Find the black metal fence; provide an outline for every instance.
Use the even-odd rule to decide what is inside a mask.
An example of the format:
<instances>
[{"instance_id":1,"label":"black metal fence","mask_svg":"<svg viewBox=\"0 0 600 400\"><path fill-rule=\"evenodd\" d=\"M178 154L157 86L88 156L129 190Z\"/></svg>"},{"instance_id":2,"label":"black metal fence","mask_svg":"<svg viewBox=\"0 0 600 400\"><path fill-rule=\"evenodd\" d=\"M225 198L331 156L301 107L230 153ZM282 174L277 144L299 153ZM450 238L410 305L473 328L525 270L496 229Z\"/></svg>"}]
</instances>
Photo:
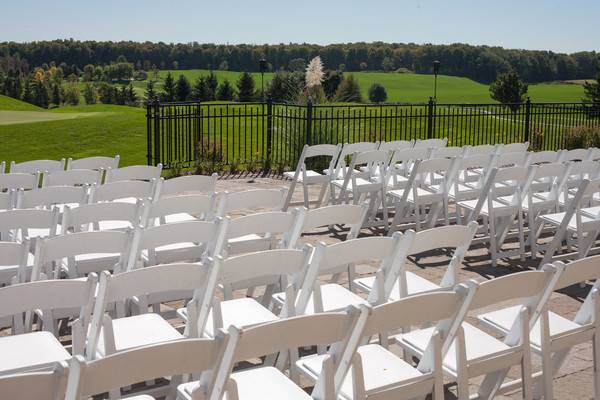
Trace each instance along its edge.
<instances>
[{"instance_id":1,"label":"black metal fence","mask_svg":"<svg viewBox=\"0 0 600 400\"><path fill-rule=\"evenodd\" d=\"M528 100L522 104L437 104L430 99L428 103L406 104L314 105L310 103L301 105L275 103L270 101L251 103L208 103L190 102L162 103L157 101L147 105L147 128L148 164L162 163L165 168L182 167L193 167L209 170L252 170L293 168L304 144L343 143L363 141L383 141L448 137L449 146L505 143L530 141L536 150L553 150L561 148L565 131L572 127L598 125L600 121L600 106L587 103L533 103Z\"/></svg>"}]
</instances>

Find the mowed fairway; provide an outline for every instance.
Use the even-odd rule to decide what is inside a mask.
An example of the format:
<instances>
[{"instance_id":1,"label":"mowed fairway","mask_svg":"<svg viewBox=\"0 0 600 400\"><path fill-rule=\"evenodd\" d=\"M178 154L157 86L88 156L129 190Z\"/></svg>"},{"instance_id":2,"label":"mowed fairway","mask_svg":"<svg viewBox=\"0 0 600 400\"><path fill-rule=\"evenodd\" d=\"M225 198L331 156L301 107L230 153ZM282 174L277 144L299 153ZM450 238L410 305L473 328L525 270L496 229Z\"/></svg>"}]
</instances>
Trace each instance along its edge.
<instances>
[{"instance_id":1,"label":"mowed fairway","mask_svg":"<svg viewBox=\"0 0 600 400\"><path fill-rule=\"evenodd\" d=\"M430 96L433 96L434 76L430 75L375 72L352 72L358 80L364 100L368 100L368 89L374 83L380 83L386 87L389 102L426 102ZM489 94L489 86L474 81L466 78L452 76L438 75L437 94L439 103L494 103ZM533 102L579 102L584 95L582 85L575 83L543 83L529 86L529 94ZM182 73L192 84L198 77L209 74L208 70L167 70L159 72L159 79L162 81L169 71L176 80ZM225 71L214 71L220 83L226 79L235 84L241 72ZM253 73L256 88L260 90L261 81L259 73ZM146 81L135 81L134 86L141 92L146 85ZM265 88L272 77L273 73L266 73L264 77L265 81ZM159 83L159 88L163 85Z\"/></svg>"}]
</instances>

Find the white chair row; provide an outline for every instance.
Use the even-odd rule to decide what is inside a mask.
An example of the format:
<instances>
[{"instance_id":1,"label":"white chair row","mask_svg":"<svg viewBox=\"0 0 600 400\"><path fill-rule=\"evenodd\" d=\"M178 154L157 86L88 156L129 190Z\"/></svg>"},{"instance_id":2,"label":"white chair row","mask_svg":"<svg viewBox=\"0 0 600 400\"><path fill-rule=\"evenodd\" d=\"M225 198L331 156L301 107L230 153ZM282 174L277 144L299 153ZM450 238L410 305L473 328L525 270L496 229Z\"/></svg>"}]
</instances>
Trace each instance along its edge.
<instances>
[{"instance_id":1,"label":"white chair row","mask_svg":"<svg viewBox=\"0 0 600 400\"><path fill-rule=\"evenodd\" d=\"M521 388L525 399L544 397L552 398L553 377L558 373L567 351L577 344L592 341L597 347L598 331L596 312L599 308L597 287L600 276L600 260L595 257L568 264L547 265L542 270L516 273L480 283L469 281L450 290L421 294L382 304L351 306L344 312L329 312L275 319L258 325L230 326L226 332L220 329L213 338L195 339L175 335L169 340L156 341L93 357L71 356L66 350L53 362L48 351L45 364L37 367L49 371L7 375L0 378L0 391L11 398L36 399L76 398L109 392L117 399L121 388L160 377L171 377L168 393L182 399L208 398L221 399L224 393L232 399L327 399L414 398L433 393L436 398L443 398L443 376L457 382L459 398L469 398L470 379L483 375L477 394L479 398L492 398L505 392ZM98 294L105 301L120 301L140 291L165 288L166 284L155 278L170 275L179 286L192 286L188 279L198 282L204 279L203 266L187 264L156 267L112 277L104 274ZM596 280L575 318L571 320L547 310L547 304L552 292L574 284ZM24 294L33 299L34 285L47 284L45 295L49 296L59 290L56 280L26 284L0 289L0 296ZM42 336L43 331L29 334L0 338L0 346L7 346L8 361L24 356L11 338ZM152 314L112 319L113 332L141 323L142 317L151 321ZM59 281L73 286L60 288L64 293L83 292L81 299L90 293L90 281ZM266 355L264 366L233 371L234 365ZM12 313L41 306L39 300L22 304L11 303L3 311ZM64 294L51 302L54 307L72 307L76 302ZM311 396L297 385L299 374L315 384ZM477 316L478 321L495 332L501 339L465 321L467 316ZM507 371L517 364L522 371L520 380L506 382ZM542 355L542 370L532 373L531 352ZM315 345L324 351L300 357L298 349ZM405 351L405 360L391 351L390 344L398 345ZM181 384L182 376L188 374L201 380ZM146 329L136 329L134 333L151 338ZM416 365L409 360L411 356L418 358ZM596 355L593 361L597 366L600 360ZM595 376L597 397L599 379ZM489 307L501 308L489 313ZM119 344L132 344L123 339ZM90 330L97 330L93 322Z\"/></svg>"},{"instance_id":2,"label":"white chair row","mask_svg":"<svg viewBox=\"0 0 600 400\"><path fill-rule=\"evenodd\" d=\"M120 155L113 157L95 156L72 160L72 158L57 160L34 160L17 163L12 161L9 167L9 173L23 173L32 174L48 172L49 173L73 169L85 169L98 170L103 169L105 170L110 168L115 169L119 167ZM7 163L3 162L0 165L0 174L5 173Z\"/></svg>"}]
</instances>

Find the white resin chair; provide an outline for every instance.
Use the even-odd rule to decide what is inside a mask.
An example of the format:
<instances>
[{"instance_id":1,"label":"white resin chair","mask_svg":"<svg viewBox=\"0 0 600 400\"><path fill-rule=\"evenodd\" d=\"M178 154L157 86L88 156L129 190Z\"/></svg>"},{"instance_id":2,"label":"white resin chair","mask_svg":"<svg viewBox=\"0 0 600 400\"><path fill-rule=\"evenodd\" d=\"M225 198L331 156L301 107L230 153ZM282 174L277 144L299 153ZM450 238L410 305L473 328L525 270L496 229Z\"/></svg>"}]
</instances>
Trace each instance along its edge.
<instances>
[{"instance_id":1,"label":"white resin chair","mask_svg":"<svg viewBox=\"0 0 600 400\"><path fill-rule=\"evenodd\" d=\"M216 196L213 192L209 194L184 194L172 196L156 198L151 202L149 201L145 203L143 221L144 226L153 226L168 223L199 220L210 220L214 218L216 200Z\"/></svg>"},{"instance_id":2,"label":"white resin chair","mask_svg":"<svg viewBox=\"0 0 600 400\"><path fill-rule=\"evenodd\" d=\"M108 230L122 230L133 229L139 226L142 222L142 216L143 206L141 201L135 204L117 202L85 204L75 208L65 207L61 224L61 231L63 234L73 232L89 231Z\"/></svg>"},{"instance_id":3,"label":"white resin chair","mask_svg":"<svg viewBox=\"0 0 600 400\"><path fill-rule=\"evenodd\" d=\"M339 398L360 400L375 399L411 399L433 394L435 399L444 399L442 361L450 345L448 341L453 321L464 306L467 290L462 286L453 291L421 295L376 306L369 310L369 315L361 335L367 339L374 336L379 340L361 344L352 358L352 367L342 383ZM435 331L430 337L425 356L414 366L388 350L388 338L391 333L412 326L418 326L424 324L435 324ZM323 355L306 356L297 361L300 371L313 383L322 371Z\"/></svg>"},{"instance_id":4,"label":"white resin chair","mask_svg":"<svg viewBox=\"0 0 600 400\"><path fill-rule=\"evenodd\" d=\"M163 178L159 179L158 184L159 188L160 198L167 197L184 195L203 194L207 195L215 192L218 174L214 172L211 176L203 175L189 175L173 178L166 180Z\"/></svg>"},{"instance_id":5,"label":"white resin chair","mask_svg":"<svg viewBox=\"0 0 600 400\"><path fill-rule=\"evenodd\" d=\"M61 159L60 161L52 160L34 160L17 163L11 160L9 173L21 173L38 174L48 172L52 172L61 171L65 169L65 159Z\"/></svg>"},{"instance_id":6,"label":"white resin chair","mask_svg":"<svg viewBox=\"0 0 600 400\"><path fill-rule=\"evenodd\" d=\"M497 260L503 256L510 256L518 253L524 261L525 255L525 245L522 212L522 205L534 176L537 165L527 167L517 167L495 168L491 171L486 183L478 199L457 202L456 206L467 213L466 221L470 222L482 217L485 239L490 243L489 252L491 256L493 266L497 265ZM502 251L501 247L515 221L517 217L519 249Z\"/></svg>"},{"instance_id":7,"label":"white resin chair","mask_svg":"<svg viewBox=\"0 0 600 400\"><path fill-rule=\"evenodd\" d=\"M594 148L590 148L586 149L575 149L564 151L562 152L560 162L574 161L590 161L594 154Z\"/></svg>"},{"instance_id":8,"label":"white resin chair","mask_svg":"<svg viewBox=\"0 0 600 400\"><path fill-rule=\"evenodd\" d=\"M120 181L138 180L149 181L153 179L158 180L161 176L162 168L162 164L158 164L157 166L137 165L119 168L114 169L110 168L106 170L106 176L105 181L106 183Z\"/></svg>"},{"instance_id":9,"label":"white resin chair","mask_svg":"<svg viewBox=\"0 0 600 400\"><path fill-rule=\"evenodd\" d=\"M42 187L59 186L74 186L87 185L89 186L101 183L102 179L102 171L89 169L70 169L70 170L45 173L42 182Z\"/></svg>"},{"instance_id":10,"label":"white resin chair","mask_svg":"<svg viewBox=\"0 0 600 400\"><path fill-rule=\"evenodd\" d=\"M100 394L110 392L110 399L121 399L120 389L136 383L145 382L161 377L169 377L170 381L167 390L168 398L173 398L178 384L182 381L182 376L191 373L198 374L202 373L203 379L199 385L205 399L211 398L213 382L215 378L216 369L220 364L229 339L226 335L215 339L186 339L148 345L119 352L103 358L92 360L87 360L80 356L75 357L70 361L65 400L79 400L85 398L98 398ZM125 397L130 400L155 400L151 395L145 394L146 390Z\"/></svg>"},{"instance_id":11,"label":"white resin chair","mask_svg":"<svg viewBox=\"0 0 600 400\"><path fill-rule=\"evenodd\" d=\"M0 328L9 327L12 335L0 337L0 375L36 370L52 369L54 363L70 359L71 355L59 341L55 313L61 314L63 309L75 309L78 319L72 321L72 354L83 354L96 282L96 276L92 275L85 279L61 280L49 280L17 284L0 288ZM36 326L39 330L33 331L31 315L34 311L38 315Z\"/></svg>"},{"instance_id":12,"label":"white resin chair","mask_svg":"<svg viewBox=\"0 0 600 400\"><path fill-rule=\"evenodd\" d=\"M25 173L2 173L0 176L0 192L6 190L15 189L13 190L24 189L29 190L38 188L40 177L37 173L33 174Z\"/></svg>"},{"instance_id":13,"label":"white resin chair","mask_svg":"<svg viewBox=\"0 0 600 400\"><path fill-rule=\"evenodd\" d=\"M216 216L221 217L228 215L235 211L238 212L246 210L254 211L258 210L263 211L282 211L285 199L285 191L282 189L254 189L236 192L225 192L221 194L221 198L218 202Z\"/></svg>"},{"instance_id":14,"label":"white resin chair","mask_svg":"<svg viewBox=\"0 0 600 400\"><path fill-rule=\"evenodd\" d=\"M27 267L32 265L33 261L33 258L29 252L29 243L27 239L21 243L17 242L0 241L0 287L19 282L26 282Z\"/></svg>"},{"instance_id":15,"label":"white resin chair","mask_svg":"<svg viewBox=\"0 0 600 400\"><path fill-rule=\"evenodd\" d=\"M136 203L140 199L153 199L157 190L157 180L152 180L148 182L139 180L140 181L119 181L110 183L106 183L102 185L93 185L90 191L90 203L101 202L112 202L116 201L123 202Z\"/></svg>"},{"instance_id":16,"label":"white resin chair","mask_svg":"<svg viewBox=\"0 0 600 400\"><path fill-rule=\"evenodd\" d=\"M33 238L34 242L37 238L51 237L57 234L57 227L59 219L59 213L57 209L48 210L42 209L14 209L0 212L0 238L4 241L22 241Z\"/></svg>"},{"instance_id":17,"label":"white resin chair","mask_svg":"<svg viewBox=\"0 0 600 400\"><path fill-rule=\"evenodd\" d=\"M444 138L440 139L417 139L414 144L413 148L431 148L429 149L435 148L446 147L448 140L447 138Z\"/></svg>"},{"instance_id":18,"label":"white resin chair","mask_svg":"<svg viewBox=\"0 0 600 400\"><path fill-rule=\"evenodd\" d=\"M600 337L599 323L600 299L598 291L600 284L600 256L594 256L571 262L565 266L559 261L554 265L563 270L553 289L558 291L577 284L584 284L590 281L595 281L591 286L588 294L573 318L563 316L552 311L546 310L540 314L540 318L531 328L530 338L532 351L542 358L542 372L534 374L535 379L543 375L544 398L553 399L553 379L558 373L570 349L576 345L592 341L594 350L598 348ZM479 320L503 336L510 332L510 322L518 313L518 307L511 307L483 314L478 316ZM592 352L594 367L595 398L600 397L600 356L596 351Z\"/></svg>"},{"instance_id":19,"label":"white resin chair","mask_svg":"<svg viewBox=\"0 0 600 400\"><path fill-rule=\"evenodd\" d=\"M0 376L0 392L4 398L8 399L31 400L64 400L68 367L67 361L56 362L52 370L22 373L13 374L13 375Z\"/></svg>"},{"instance_id":20,"label":"white resin chair","mask_svg":"<svg viewBox=\"0 0 600 400\"><path fill-rule=\"evenodd\" d=\"M349 168L347 162L347 158L352 156L355 153L359 153L377 150L379 146L379 142L357 142L353 143L345 143L342 148L336 161L334 169L329 168L324 170L323 173L330 175L332 180L343 180Z\"/></svg>"},{"instance_id":21,"label":"white resin chair","mask_svg":"<svg viewBox=\"0 0 600 400\"><path fill-rule=\"evenodd\" d=\"M220 365L215 387L228 387L226 395L227 400L285 400L337 399L344 378L347 374L355 350L360 340L360 333L367 318L368 311L363 307L359 310L352 308L346 313L329 313L317 315L295 317L246 328L233 327L229 329L229 344L226 355ZM323 347L330 345L328 353L322 357L322 374L318 374L311 396L294 382L298 375L298 369L295 362L298 358L298 348L315 345ZM277 368L268 365L232 372L235 363L279 353ZM196 381L179 386L177 399L186 400L197 399L201 392ZM290 360L290 378L280 371L284 364L282 360Z\"/></svg>"},{"instance_id":22,"label":"white resin chair","mask_svg":"<svg viewBox=\"0 0 600 400\"><path fill-rule=\"evenodd\" d=\"M600 177L600 166L599 162L586 160L587 161L563 161L563 163L571 162L571 166L564 188L564 193L562 193L559 201L562 208L564 210L573 198L579 186L580 186L584 179L592 180Z\"/></svg>"},{"instance_id":23,"label":"white resin chair","mask_svg":"<svg viewBox=\"0 0 600 400\"><path fill-rule=\"evenodd\" d=\"M316 157L323 158L330 157L328 171L334 170L341 149L341 145L320 144L311 146L305 145L299 158L296 170L284 172L284 177L292 180L288 189L283 209L285 211L289 207L296 185L301 183L303 190L303 195L304 207L309 208L309 187L315 185L320 185L321 189L316 203L318 208L322 204L332 176L326 173L322 174L311 169L307 169L307 160Z\"/></svg>"},{"instance_id":24,"label":"white resin chair","mask_svg":"<svg viewBox=\"0 0 600 400\"><path fill-rule=\"evenodd\" d=\"M60 278L64 274L70 278L82 277L91 273L107 270L118 272L124 271L129 253L131 237L130 232L111 230L95 231L80 232L39 239L35 243L35 251L32 280L41 280L42 273L49 277Z\"/></svg>"},{"instance_id":25,"label":"white resin chair","mask_svg":"<svg viewBox=\"0 0 600 400\"><path fill-rule=\"evenodd\" d=\"M16 207L24 209L29 208L58 208L61 212L67 204L72 208L88 203L89 196L87 184L82 186L52 186L31 190L20 190L17 192Z\"/></svg>"},{"instance_id":26,"label":"white resin chair","mask_svg":"<svg viewBox=\"0 0 600 400\"><path fill-rule=\"evenodd\" d=\"M552 291L552 287L558 276L553 267L543 271L528 271L507 275L477 284L472 281L468 285L475 285L471 298L465 301L469 311L474 312L504 302L519 302L519 311L510 322L510 333L503 341L498 339L464 320L465 315L458 315L454 323L455 327L447 339L451 343L442 363L444 372L458 383L458 399L469 399L469 378L485 376L478 389L478 398L491 399L495 397L510 368L516 365L520 365L523 395L526 400L532 399L532 381L529 330L538 317ZM423 328L400 334L394 337L395 341L410 354L422 358L425 352L429 340L434 332L434 328Z\"/></svg>"},{"instance_id":27,"label":"white resin chair","mask_svg":"<svg viewBox=\"0 0 600 400\"><path fill-rule=\"evenodd\" d=\"M395 140L393 141L380 141L377 150L393 151L397 151L414 147L414 140Z\"/></svg>"},{"instance_id":28,"label":"white resin chair","mask_svg":"<svg viewBox=\"0 0 600 400\"><path fill-rule=\"evenodd\" d=\"M433 149L423 147L421 148L413 148L396 151L393 154L389 165L387 183L388 190L395 189L405 188L408 180L416 162L429 159Z\"/></svg>"},{"instance_id":29,"label":"white resin chair","mask_svg":"<svg viewBox=\"0 0 600 400\"><path fill-rule=\"evenodd\" d=\"M77 159L68 158L66 170L75 169L85 169L98 170L117 169L120 161L120 157L121 156L117 155L114 157L98 156L94 156Z\"/></svg>"}]
</instances>

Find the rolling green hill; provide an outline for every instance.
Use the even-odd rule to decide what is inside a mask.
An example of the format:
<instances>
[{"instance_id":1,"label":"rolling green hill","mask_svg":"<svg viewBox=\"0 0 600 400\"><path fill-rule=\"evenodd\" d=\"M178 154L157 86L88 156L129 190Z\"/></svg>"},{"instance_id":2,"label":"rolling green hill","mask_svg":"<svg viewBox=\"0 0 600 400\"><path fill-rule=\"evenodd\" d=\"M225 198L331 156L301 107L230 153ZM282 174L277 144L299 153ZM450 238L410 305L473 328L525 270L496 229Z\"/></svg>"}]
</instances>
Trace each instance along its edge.
<instances>
[{"instance_id":1,"label":"rolling green hill","mask_svg":"<svg viewBox=\"0 0 600 400\"><path fill-rule=\"evenodd\" d=\"M0 110L15 111L46 111L46 110L26 102L21 101L4 95L0 95Z\"/></svg>"}]
</instances>

